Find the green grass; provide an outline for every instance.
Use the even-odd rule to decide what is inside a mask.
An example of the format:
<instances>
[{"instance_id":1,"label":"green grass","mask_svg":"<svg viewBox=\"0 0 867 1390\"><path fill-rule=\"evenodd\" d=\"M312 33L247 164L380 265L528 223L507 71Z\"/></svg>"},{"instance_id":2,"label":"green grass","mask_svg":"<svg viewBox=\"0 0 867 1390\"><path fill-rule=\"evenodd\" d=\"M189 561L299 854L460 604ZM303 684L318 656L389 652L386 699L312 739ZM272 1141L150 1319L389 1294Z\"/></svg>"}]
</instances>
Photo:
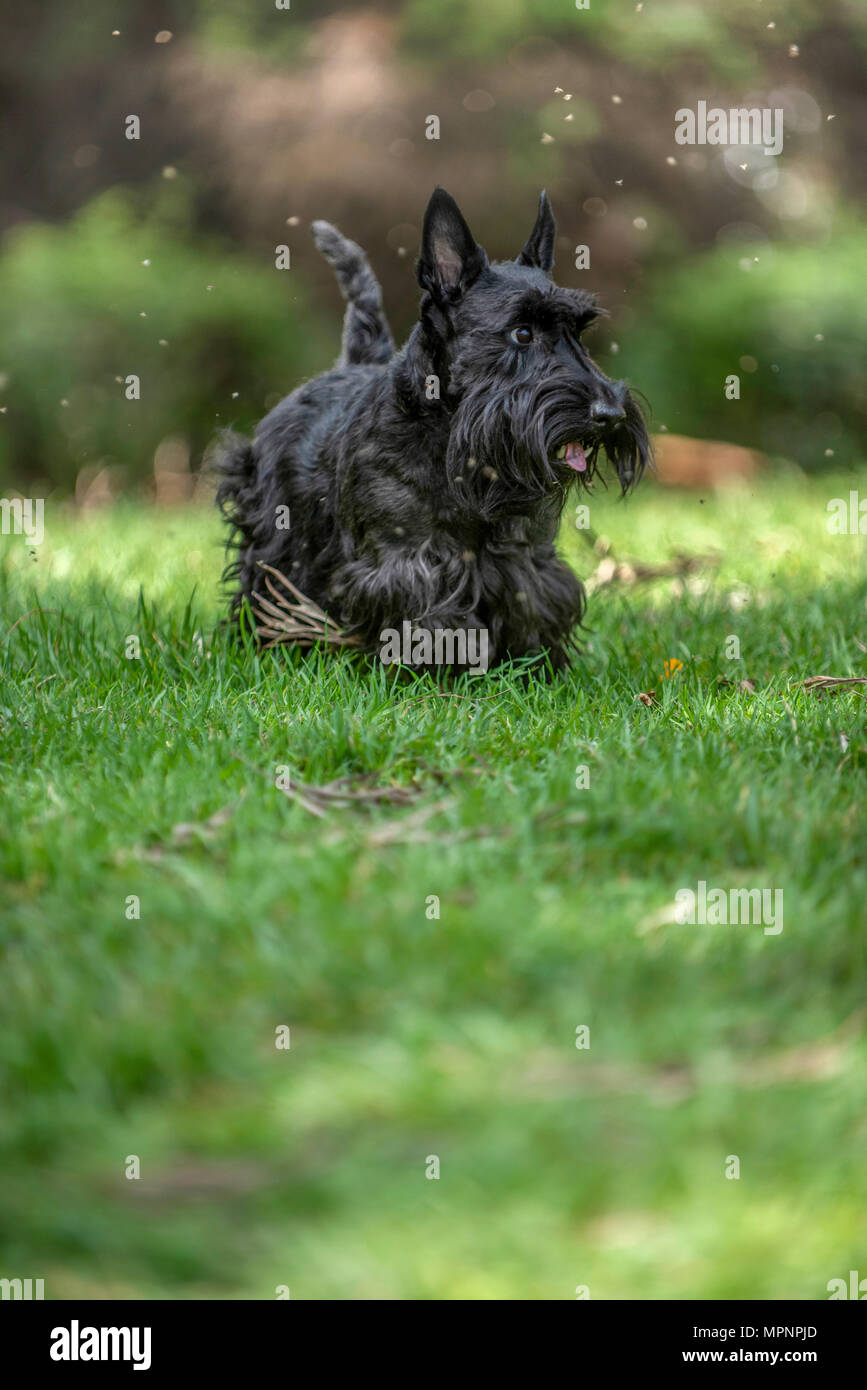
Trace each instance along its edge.
<instances>
[{"instance_id":1,"label":"green grass","mask_svg":"<svg viewBox=\"0 0 867 1390\"><path fill-rule=\"evenodd\" d=\"M271 1298L285 1284L296 1298L572 1298L581 1284L596 1298L825 1298L827 1280L865 1266L865 1049L863 1023L867 745L864 687L817 699L798 684L812 674L867 674L865 538L828 535L825 503L854 484L779 472L752 489L702 499L645 486L626 504L594 497L590 521L622 551L649 560L716 549L723 563L698 581L602 589L592 601L583 660L550 685L499 671L440 692L429 678L402 683L350 657L255 654L216 632L219 534L210 512L125 509L84 516L48 507L46 540L34 559L20 538L2 541L2 1064L0 1276L45 1277L47 1297ZM676 892L703 879L714 886L784 889L784 931L665 922ZM337 809L321 822L274 786L278 765L309 784L351 775L420 789L414 806ZM597 561L568 523L562 544L585 575ZM140 1157L141 1179L124 1178L126 1155ZM291 1050L275 1048L275 1028L290 1025ZM123 656L128 634L140 637L141 659ZM440 1181L425 1179L427 1156L440 1157ZM740 1180L725 1179L727 1155L739 1156ZM580 1024L590 1025L590 1049L575 1049ZM575 788L577 766L590 767L590 787ZM741 660L725 656L729 636L739 637ZM140 898L140 919L126 918L128 896Z\"/></svg>"}]
</instances>

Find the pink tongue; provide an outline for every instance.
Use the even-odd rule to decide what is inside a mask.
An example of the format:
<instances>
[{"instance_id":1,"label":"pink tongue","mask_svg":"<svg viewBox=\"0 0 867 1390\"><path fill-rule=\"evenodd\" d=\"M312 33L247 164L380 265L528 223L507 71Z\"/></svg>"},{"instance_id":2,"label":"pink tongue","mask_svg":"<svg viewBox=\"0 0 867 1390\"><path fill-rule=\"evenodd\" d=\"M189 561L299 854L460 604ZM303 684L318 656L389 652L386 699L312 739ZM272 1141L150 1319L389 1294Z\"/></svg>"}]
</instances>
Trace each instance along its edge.
<instances>
[{"instance_id":1,"label":"pink tongue","mask_svg":"<svg viewBox=\"0 0 867 1390\"><path fill-rule=\"evenodd\" d=\"M574 471L581 472L587 471L587 460L583 449L579 443L570 442L566 445L565 460Z\"/></svg>"}]
</instances>

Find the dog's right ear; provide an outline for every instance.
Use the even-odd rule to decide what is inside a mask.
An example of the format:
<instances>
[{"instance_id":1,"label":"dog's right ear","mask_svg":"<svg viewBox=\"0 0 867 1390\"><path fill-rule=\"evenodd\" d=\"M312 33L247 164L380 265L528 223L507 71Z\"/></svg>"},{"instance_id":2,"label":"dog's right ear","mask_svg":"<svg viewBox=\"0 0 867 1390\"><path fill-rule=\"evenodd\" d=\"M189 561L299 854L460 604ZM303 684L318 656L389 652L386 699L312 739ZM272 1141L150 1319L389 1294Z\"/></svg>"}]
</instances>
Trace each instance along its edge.
<instances>
[{"instance_id":1,"label":"dog's right ear","mask_svg":"<svg viewBox=\"0 0 867 1390\"><path fill-rule=\"evenodd\" d=\"M468 288L489 263L484 248L477 244L455 201L444 189L436 187L425 212L421 252L416 271L420 285L439 303L453 302Z\"/></svg>"},{"instance_id":2,"label":"dog's right ear","mask_svg":"<svg viewBox=\"0 0 867 1390\"><path fill-rule=\"evenodd\" d=\"M547 192L543 190L540 195L536 222L526 244L516 259L518 264L538 268L550 275L554 262L554 244L556 232L556 225Z\"/></svg>"}]
</instances>

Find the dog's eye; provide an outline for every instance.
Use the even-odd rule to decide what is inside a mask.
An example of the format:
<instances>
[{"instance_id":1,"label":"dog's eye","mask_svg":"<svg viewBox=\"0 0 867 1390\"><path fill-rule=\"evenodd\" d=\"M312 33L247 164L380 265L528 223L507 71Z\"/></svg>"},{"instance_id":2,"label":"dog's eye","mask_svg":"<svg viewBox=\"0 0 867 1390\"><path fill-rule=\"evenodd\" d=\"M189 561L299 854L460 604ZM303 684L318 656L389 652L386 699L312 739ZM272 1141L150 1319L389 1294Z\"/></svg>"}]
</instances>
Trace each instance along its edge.
<instances>
[{"instance_id":1,"label":"dog's eye","mask_svg":"<svg viewBox=\"0 0 867 1390\"><path fill-rule=\"evenodd\" d=\"M533 338L533 334L531 328L522 326L512 330L509 336L511 341L516 345L521 346L525 346L532 342Z\"/></svg>"}]
</instances>

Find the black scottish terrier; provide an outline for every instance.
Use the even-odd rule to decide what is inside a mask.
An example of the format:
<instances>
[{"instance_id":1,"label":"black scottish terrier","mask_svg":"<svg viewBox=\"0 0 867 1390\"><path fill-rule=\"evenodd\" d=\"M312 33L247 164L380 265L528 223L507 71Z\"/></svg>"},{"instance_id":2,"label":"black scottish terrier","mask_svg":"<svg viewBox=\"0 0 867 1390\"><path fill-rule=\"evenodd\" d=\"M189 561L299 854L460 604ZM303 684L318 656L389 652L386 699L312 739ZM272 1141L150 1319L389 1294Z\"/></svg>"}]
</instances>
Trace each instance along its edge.
<instances>
[{"instance_id":1,"label":"black scottish terrier","mask_svg":"<svg viewBox=\"0 0 867 1390\"><path fill-rule=\"evenodd\" d=\"M551 278L556 223L544 191L533 231L515 262L490 262L449 194L437 187L427 207L417 275L423 291L418 322L398 352L383 314L381 290L361 249L325 221L312 224L316 244L334 268L347 303L341 355L335 367L297 389L261 421L252 442L233 434L223 439L218 502L231 525L237 557L224 576L240 582L232 612L264 590L263 562L279 571L370 651L381 650L384 631L411 621L430 630L486 631L491 662L545 652L555 670L562 666L584 609L584 589L553 544L569 486L593 478L601 449L614 465L624 492L640 475L651 453L642 413L623 382L612 381L593 363L580 338L600 311L590 293L559 288ZM281 527L288 506L291 526Z\"/></svg>"}]
</instances>

